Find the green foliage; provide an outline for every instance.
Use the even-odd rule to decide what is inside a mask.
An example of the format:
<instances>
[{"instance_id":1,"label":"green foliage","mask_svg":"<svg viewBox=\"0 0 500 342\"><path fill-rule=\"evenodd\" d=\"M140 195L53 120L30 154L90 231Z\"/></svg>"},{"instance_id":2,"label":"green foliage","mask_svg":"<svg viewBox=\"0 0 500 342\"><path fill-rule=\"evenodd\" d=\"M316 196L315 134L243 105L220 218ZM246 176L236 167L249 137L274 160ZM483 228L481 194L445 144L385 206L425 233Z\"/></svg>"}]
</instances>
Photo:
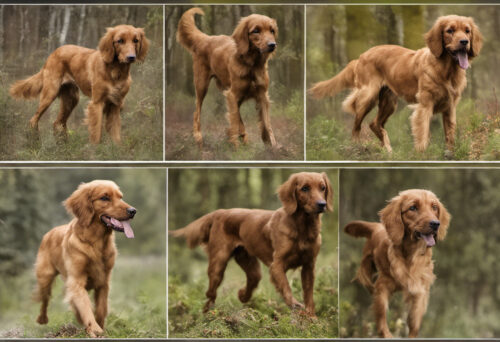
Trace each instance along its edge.
<instances>
[{"instance_id":1,"label":"green foliage","mask_svg":"<svg viewBox=\"0 0 500 342\"><path fill-rule=\"evenodd\" d=\"M112 285L109 302L109 312L106 322L105 337L112 338L166 338L165 285L165 257L133 257L119 256L112 274ZM0 315L2 319L0 325L0 337L31 338L53 338L57 337L70 338L88 338L84 329L77 321L67 304L63 304L63 283L58 276L53 289L53 294L48 311L49 321L48 325L39 325L35 322L39 309L39 304L31 301L29 296L34 285L34 276L32 271L26 271L20 276L13 278L4 278L0 280Z\"/></svg>"}]
</instances>

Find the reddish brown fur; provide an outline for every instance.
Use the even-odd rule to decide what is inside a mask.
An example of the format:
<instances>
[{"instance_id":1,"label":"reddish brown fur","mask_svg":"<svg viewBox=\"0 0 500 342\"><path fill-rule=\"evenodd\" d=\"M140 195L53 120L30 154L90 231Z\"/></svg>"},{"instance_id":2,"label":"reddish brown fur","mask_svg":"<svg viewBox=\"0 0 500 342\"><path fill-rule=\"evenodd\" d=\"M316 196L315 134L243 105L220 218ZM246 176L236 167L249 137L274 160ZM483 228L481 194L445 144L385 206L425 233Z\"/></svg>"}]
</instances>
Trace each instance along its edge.
<instances>
[{"instance_id":1,"label":"reddish brown fur","mask_svg":"<svg viewBox=\"0 0 500 342\"><path fill-rule=\"evenodd\" d=\"M114 264L117 251L115 244L113 231L101 222L101 216L106 215L121 220L129 219L134 216L128 210L134 209L122 200L122 194L116 184L110 181L96 180L89 183L81 184L78 188L64 203L68 211L76 217L68 224L56 227L44 235L38 253L35 267L37 282L37 287L35 293L35 299L42 302L40 313L37 319L38 324L44 324L48 323L47 308L51 293L52 282L59 273L65 281L66 299L70 304L79 322L84 325L88 334L92 337L103 333L105 319L107 315L108 295L110 287L111 271ZM94 289L95 305L95 316L92 310L92 306L86 290ZM101 200L106 195L110 200Z\"/></svg>"},{"instance_id":2,"label":"reddish brown fur","mask_svg":"<svg viewBox=\"0 0 500 342\"><path fill-rule=\"evenodd\" d=\"M115 143L120 143L120 132L121 128L120 111L131 84L130 67L135 60L144 61L149 47L149 43L142 28L138 28L128 25L120 25L112 28L108 28L106 33L100 40L98 50L90 49L73 45L63 45L50 54L43 68L36 74L27 79L18 81L11 86L10 93L12 97L29 99L39 96L40 101L37 111L30 121L30 127L38 132L38 122L53 101L59 96L61 102L59 114L53 125L55 133L61 133L66 136L68 118L79 101L79 89L90 98L86 114L91 143L100 143L103 121L106 117L106 129Z\"/></svg>"},{"instance_id":3,"label":"reddish brown fur","mask_svg":"<svg viewBox=\"0 0 500 342\"><path fill-rule=\"evenodd\" d=\"M229 259L233 257L247 275L247 285L238 291L239 300L244 303L249 301L261 278L259 259L269 267L271 279L277 290L283 297L287 305L293 308L303 308L304 306L294 298L286 276L286 271L293 268L301 267L302 284L305 307L309 315L315 316L313 293L315 261L321 245L321 213L325 210L332 210L332 189L325 173L302 173L292 175L278 190L279 197L284 206L276 211L251 209L221 209L201 217L184 228L171 232L175 236L184 236L191 248L199 244L206 245L209 262L208 270L209 288L206 294L208 298L203 311L207 311L215 302L217 289L221 282Z\"/></svg>"},{"instance_id":4,"label":"reddish brown fur","mask_svg":"<svg viewBox=\"0 0 500 342\"><path fill-rule=\"evenodd\" d=\"M193 126L194 137L201 148L202 144L201 123L201 109L203 101L208 89L211 78L215 78L219 89L224 91L226 99L228 112L227 116L230 126L228 130L229 141L238 147L240 137L245 144L248 139L239 109L241 104L248 99L255 99L260 121L262 141L274 147L276 143L269 116L269 109L270 103L268 94L269 80L267 63L273 52L276 45L277 29L276 21L266 16L255 14L242 18L231 36L222 35L216 36L209 36L198 30L194 21L194 14L204 15L200 8L192 8L184 13L178 24L177 39L193 56L193 63L194 81L196 93L196 108Z\"/></svg>"},{"instance_id":5,"label":"reddish brown fur","mask_svg":"<svg viewBox=\"0 0 500 342\"><path fill-rule=\"evenodd\" d=\"M422 238L420 234L435 234L436 240L444 240L450 220L450 215L433 192L425 190L405 190L391 200L387 206L379 212L382 223L359 221L353 221L344 228L346 233L356 237L366 237L367 241L364 247L362 260L356 279L373 294L373 306L379 337L392 337L386 322L386 312L388 308L389 298L393 292L402 291L409 306L408 325L410 330L409 337L417 337L423 316L426 312L430 288L435 279L433 271L432 250ZM437 232L431 228L431 222L440 222ZM414 205L416 210L409 209Z\"/></svg>"},{"instance_id":6,"label":"reddish brown fur","mask_svg":"<svg viewBox=\"0 0 500 342\"><path fill-rule=\"evenodd\" d=\"M369 126L388 151L392 151L388 135L384 127L387 120L395 111L398 97L402 97L410 103L416 103L411 120L416 151L425 151L429 142L429 126L432 115L439 112L443 113L443 123L447 148L447 155L451 155L454 146L456 119L456 107L466 84L465 70L461 68L453 54L464 46L459 40L467 40L466 50L469 60L477 56L482 46L482 36L472 18L451 15L438 18L435 24L425 36L427 47L416 51L393 45L382 45L369 49L356 60L350 62L345 69L332 79L315 84L309 91L317 98L334 95L344 88L355 88L343 103L344 110L356 115L352 133L353 137L358 139L363 119L378 102L378 114ZM446 31L453 29L452 34Z\"/></svg>"}]
</instances>

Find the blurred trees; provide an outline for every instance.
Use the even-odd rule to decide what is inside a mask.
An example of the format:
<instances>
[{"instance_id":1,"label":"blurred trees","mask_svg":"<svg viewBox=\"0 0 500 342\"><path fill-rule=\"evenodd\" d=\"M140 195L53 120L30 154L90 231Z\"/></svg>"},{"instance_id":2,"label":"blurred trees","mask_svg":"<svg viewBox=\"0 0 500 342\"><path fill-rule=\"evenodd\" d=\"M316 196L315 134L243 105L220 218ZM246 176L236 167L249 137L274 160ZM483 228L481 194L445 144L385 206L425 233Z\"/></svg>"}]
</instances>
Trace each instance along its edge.
<instances>
[{"instance_id":1,"label":"blurred trees","mask_svg":"<svg viewBox=\"0 0 500 342\"><path fill-rule=\"evenodd\" d=\"M340 177L340 257L341 329L343 336L375 336L374 319L370 308L371 300L369 293L356 282L351 282L359 265L364 239L355 239L345 234L341 229L352 220L380 221L376 213L385 206L386 202L401 191L412 188L421 188L433 191L441 200L452 216L447 238L434 247L435 273L438 277L431 290L428 313L424 316L420 337L499 337L498 322L498 309L500 305L500 284L497 270L500 265L498 253L500 246L500 218L498 207L500 200L500 170L463 169L419 170L373 170L342 170ZM405 309L400 295L395 297L390 306L390 323L393 331L398 329L398 319L405 321Z\"/></svg>"},{"instance_id":2,"label":"blurred trees","mask_svg":"<svg viewBox=\"0 0 500 342\"><path fill-rule=\"evenodd\" d=\"M162 42L162 30L157 21L162 15L162 6L138 6L128 5L124 6L88 5L38 5L32 6L10 5L0 5L0 63L9 73L25 75L40 69L47 57L53 50L62 45L69 44L81 45L90 48L96 48L100 39L106 31L106 27L110 27L121 24L128 24L138 27L144 27L148 38L160 46Z\"/></svg>"},{"instance_id":3,"label":"blurred trees","mask_svg":"<svg viewBox=\"0 0 500 342\"><path fill-rule=\"evenodd\" d=\"M82 183L97 179L108 179L116 182L124 194L124 200L138 209L138 214L131 223L135 233L135 239L127 239L118 234L116 238L120 254L141 255L150 254L165 255L166 181L165 170L142 169L4 169L0 171L0 252L0 277L18 274L33 264L42 236L55 226L68 223L71 218L61 203Z\"/></svg>"}]
</instances>

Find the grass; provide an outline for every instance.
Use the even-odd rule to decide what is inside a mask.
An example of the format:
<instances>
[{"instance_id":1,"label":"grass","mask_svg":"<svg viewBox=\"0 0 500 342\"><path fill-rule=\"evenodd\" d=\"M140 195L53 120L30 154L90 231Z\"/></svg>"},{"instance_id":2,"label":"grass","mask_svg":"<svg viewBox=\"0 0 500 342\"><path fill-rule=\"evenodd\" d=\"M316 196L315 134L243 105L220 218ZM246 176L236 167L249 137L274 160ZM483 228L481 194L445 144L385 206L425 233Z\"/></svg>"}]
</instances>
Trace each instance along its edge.
<instances>
[{"instance_id":1,"label":"grass","mask_svg":"<svg viewBox=\"0 0 500 342\"><path fill-rule=\"evenodd\" d=\"M85 116L84 112L89 100L86 96L80 93L80 101L68 120L68 136L66 140L56 139L52 132L52 124L56 117L59 110L59 100L54 101L40 121L39 138L34 135L28 125L29 120L35 112L39 101L13 100L7 92L14 80L28 76L28 74L17 76L9 75L0 69L0 160L12 160L57 161L75 160L79 161L90 160L163 160L163 135L162 128L163 116L162 112L163 108L162 77L158 70L162 69L161 47L154 43L145 63L134 65L132 71L133 82L130 90L125 99L125 104L121 111L122 131L122 144L114 145L104 128L100 145L93 145L89 143L88 128L83 122Z\"/></svg>"},{"instance_id":2,"label":"grass","mask_svg":"<svg viewBox=\"0 0 500 342\"><path fill-rule=\"evenodd\" d=\"M241 108L242 118L244 122L248 136L248 144L235 149L228 141L226 132L228 127L228 123L225 117L226 110L225 99L212 83L203 105L201 118L204 147L200 150L192 135L192 114L195 108L195 95L191 96L171 88L167 89L166 108L166 160L303 160L303 105L302 94L297 91L285 101L272 102L270 109L271 123L278 146L276 149L271 149L262 142L260 132L257 112L253 101L245 102Z\"/></svg>"},{"instance_id":3,"label":"grass","mask_svg":"<svg viewBox=\"0 0 500 342\"><path fill-rule=\"evenodd\" d=\"M107 317L104 337L113 338L138 338L142 337L161 338L166 337L165 256L136 257L118 256L112 276L112 284L109 301L109 313ZM48 312L49 321L48 325L39 325L35 322L40 306L29 299L35 285L34 272L30 270L17 277L5 277L0 280L0 337L23 338L53 338L57 337L66 338L83 338L88 337L83 327L79 325L67 304L63 303L63 281L58 277L54 286Z\"/></svg>"},{"instance_id":4,"label":"grass","mask_svg":"<svg viewBox=\"0 0 500 342\"><path fill-rule=\"evenodd\" d=\"M268 268L262 265L262 279L249 302L243 305L237 297L237 291L246 283L244 273L234 261L230 261L222 283L218 290L218 296L214 307L206 315L201 312L206 299L205 294L208 284L208 279L205 272L207 265L201 254L189 261L189 270L186 269L185 257L182 266L170 259L169 270L169 338L333 338L338 337L338 317L337 266L336 248L329 249L324 245L318 259L314 295L317 319L312 319L305 315L303 311L293 311L288 308L269 280ZM287 272L287 274L294 296L301 302L302 296L300 270ZM186 280L185 272L191 273L191 279Z\"/></svg>"},{"instance_id":5,"label":"grass","mask_svg":"<svg viewBox=\"0 0 500 342\"><path fill-rule=\"evenodd\" d=\"M405 161L420 160L445 160L445 143L440 114L436 115L431 122L431 139L430 144L426 151L421 153L415 151L413 144L409 119L412 110L399 103L400 110L391 116L386 125L393 149L393 154L387 153L368 126L375 115L375 110L364 119L360 142L353 142L351 138L351 130L354 120L352 116L341 112L340 101L330 100L330 102L321 105L317 103L310 102L307 130L307 160L387 160ZM457 108L457 128L454 160L500 160L500 116L496 97L481 102L468 99L462 99Z\"/></svg>"}]
</instances>

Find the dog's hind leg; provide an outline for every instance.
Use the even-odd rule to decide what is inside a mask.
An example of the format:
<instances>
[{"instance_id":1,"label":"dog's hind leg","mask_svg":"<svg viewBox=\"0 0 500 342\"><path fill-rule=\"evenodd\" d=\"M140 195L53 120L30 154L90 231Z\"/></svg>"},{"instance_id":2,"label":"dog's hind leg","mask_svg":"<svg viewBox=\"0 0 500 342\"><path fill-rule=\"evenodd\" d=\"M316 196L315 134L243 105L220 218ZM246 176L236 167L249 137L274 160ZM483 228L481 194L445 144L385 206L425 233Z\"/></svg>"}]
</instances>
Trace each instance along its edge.
<instances>
[{"instance_id":1,"label":"dog's hind leg","mask_svg":"<svg viewBox=\"0 0 500 342\"><path fill-rule=\"evenodd\" d=\"M37 286L34 295L34 299L41 302L41 306L39 315L36 321L40 324L47 324L48 322L47 310L51 294L51 288L54 280L58 273L54 267L44 258L39 256L36 265L36 270Z\"/></svg>"},{"instance_id":2,"label":"dog's hind leg","mask_svg":"<svg viewBox=\"0 0 500 342\"><path fill-rule=\"evenodd\" d=\"M359 137L362 122L365 117L377 103L377 97L381 87L377 84L370 84L354 91L344 102L343 105L344 110L355 114L355 120L352 131L352 137L357 140Z\"/></svg>"},{"instance_id":3,"label":"dog's hind leg","mask_svg":"<svg viewBox=\"0 0 500 342\"><path fill-rule=\"evenodd\" d=\"M77 86L73 83L66 83L61 86L58 96L60 99L60 110L57 118L53 124L54 135L58 135L60 133L65 136L67 132L67 121L71 113L78 103L79 101L79 90Z\"/></svg>"},{"instance_id":4,"label":"dog's hind leg","mask_svg":"<svg viewBox=\"0 0 500 342\"><path fill-rule=\"evenodd\" d=\"M60 75L55 75L56 71L52 71L54 74L49 78L44 78L43 85L40 96L40 101L37 110L34 115L30 120L30 125L33 130L38 130L38 123L40 119L45 112L54 100L55 100L59 93L62 80L62 71Z\"/></svg>"},{"instance_id":5,"label":"dog's hind leg","mask_svg":"<svg viewBox=\"0 0 500 342\"><path fill-rule=\"evenodd\" d=\"M380 140L389 153L391 153L392 149L389 138L387 132L384 128L385 124L390 116L393 114L396 109L397 105L397 95L392 92L386 85L380 89L379 96L378 113L372 123L370 123L370 127L373 132Z\"/></svg>"},{"instance_id":6,"label":"dog's hind leg","mask_svg":"<svg viewBox=\"0 0 500 342\"><path fill-rule=\"evenodd\" d=\"M208 251L209 259L208 273L209 281L209 287L206 293L206 296L208 299L203 308L203 312L207 312L214 303L217 295L217 290L219 286L222 281L227 264L232 255L233 247L227 245L221 246L217 244L212 246L209 241ZM213 227L211 228L214 230L217 228Z\"/></svg>"},{"instance_id":7,"label":"dog's hind leg","mask_svg":"<svg viewBox=\"0 0 500 342\"><path fill-rule=\"evenodd\" d=\"M238 293L238 297L243 304L249 301L255 288L257 287L259 282L261 278L261 270L259 262L257 258L249 255L247 251L242 247L238 247L234 252L235 259L238 264L244 271L246 273L247 279L246 287L241 288Z\"/></svg>"},{"instance_id":8,"label":"dog's hind leg","mask_svg":"<svg viewBox=\"0 0 500 342\"><path fill-rule=\"evenodd\" d=\"M193 132L194 138L201 149L203 144L203 140L201 130L201 111L203 102L208 90L210 81L210 77L209 70L203 66L199 66L195 62L193 66L195 88L196 94L196 109L193 115Z\"/></svg>"}]
</instances>

